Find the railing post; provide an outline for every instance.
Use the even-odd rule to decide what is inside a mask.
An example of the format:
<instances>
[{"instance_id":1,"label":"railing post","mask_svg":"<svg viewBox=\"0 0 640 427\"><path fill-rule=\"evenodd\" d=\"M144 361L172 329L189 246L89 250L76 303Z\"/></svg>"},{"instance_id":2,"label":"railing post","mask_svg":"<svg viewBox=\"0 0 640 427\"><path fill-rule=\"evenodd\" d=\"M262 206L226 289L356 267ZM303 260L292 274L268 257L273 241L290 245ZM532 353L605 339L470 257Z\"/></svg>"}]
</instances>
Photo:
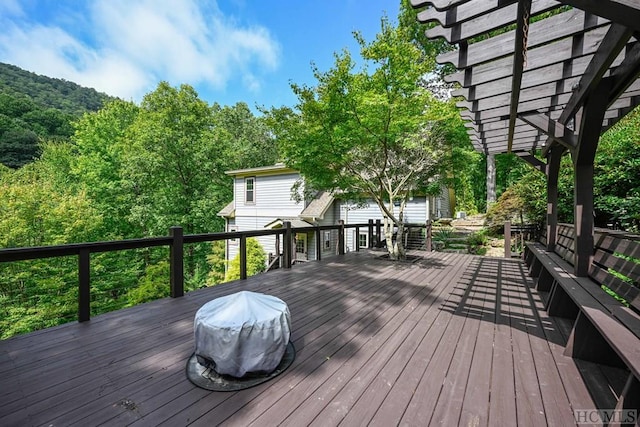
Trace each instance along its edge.
<instances>
[{"instance_id":1,"label":"railing post","mask_svg":"<svg viewBox=\"0 0 640 427\"><path fill-rule=\"evenodd\" d=\"M78 322L84 322L90 320L90 253L88 249L81 249L78 256L79 268L79 283L78 306Z\"/></svg>"},{"instance_id":2,"label":"railing post","mask_svg":"<svg viewBox=\"0 0 640 427\"><path fill-rule=\"evenodd\" d=\"M359 226L356 225L355 229L355 233L354 240L355 251L358 252L360 251L359 240Z\"/></svg>"},{"instance_id":3,"label":"railing post","mask_svg":"<svg viewBox=\"0 0 640 427\"><path fill-rule=\"evenodd\" d=\"M345 230L344 224L344 220L339 220L338 241L338 254L340 255L344 255L345 251L345 238L344 234Z\"/></svg>"},{"instance_id":4,"label":"railing post","mask_svg":"<svg viewBox=\"0 0 640 427\"><path fill-rule=\"evenodd\" d=\"M380 246L382 241L381 234L381 221L382 220L378 219L376 221L376 231L377 241Z\"/></svg>"},{"instance_id":5,"label":"railing post","mask_svg":"<svg viewBox=\"0 0 640 427\"><path fill-rule=\"evenodd\" d=\"M281 268L283 263L282 261L280 247L280 234L276 234L275 237L275 255L278 259L278 267Z\"/></svg>"},{"instance_id":6,"label":"railing post","mask_svg":"<svg viewBox=\"0 0 640 427\"><path fill-rule=\"evenodd\" d=\"M432 222L430 219L426 221L425 240L426 251L431 253L432 249Z\"/></svg>"},{"instance_id":7,"label":"railing post","mask_svg":"<svg viewBox=\"0 0 640 427\"><path fill-rule=\"evenodd\" d=\"M285 232L283 244L284 269L290 269L292 264L292 233L291 224L289 221L285 221L284 224Z\"/></svg>"},{"instance_id":8,"label":"railing post","mask_svg":"<svg viewBox=\"0 0 640 427\"><path fill-rule=\"evenodd\" d=\"M505 258L511 258L511 223L510 221L506 221L504 225L504 237L505 241L504 244Z\"/></svg>"},{"instance_id":9,"label":"railing post","mask_svg":"<svg viewBox=\"0 0 640 427\"><path fill-rule=\"evenodd\" d=\"M322 246L321 235L321 231L320 229L317 225L315 230L316 244L316 260L320 261L321 259Z\"/></svg>"},{"instance_id":10,"label":"railing post","mask_svg":"<svg viewBox=\"0 0 640 427\"><path fill-rule=\"evenodd\" d=\"M240 235L240 254L239 252L240 258L240 279L244 281L247 277L247 238L245 234Z\"/></svg>"},{"instance_id":11,"label":"railing post","mask_svg":"<svg viewBox=\"0 0 640 427\"><path fill-rule=\"evenodd\" d=\"M173 298L182 297L184 294L184 275L183 254L184 250L183 243L183 228L178 226L172 226L169 231L170 236L173 239L170 248L170 296Z\"/></svg>"},{"instance_id":12,"label":"railing post","mask_svg":"<svg viewBox=\"0 0 640 427\"><path fill-rule=\"evenodd\" d=\"M373 248L373 221L374 220L370 219L368 221L368 248L371 249Z\"/></svg>"}]
</instances>

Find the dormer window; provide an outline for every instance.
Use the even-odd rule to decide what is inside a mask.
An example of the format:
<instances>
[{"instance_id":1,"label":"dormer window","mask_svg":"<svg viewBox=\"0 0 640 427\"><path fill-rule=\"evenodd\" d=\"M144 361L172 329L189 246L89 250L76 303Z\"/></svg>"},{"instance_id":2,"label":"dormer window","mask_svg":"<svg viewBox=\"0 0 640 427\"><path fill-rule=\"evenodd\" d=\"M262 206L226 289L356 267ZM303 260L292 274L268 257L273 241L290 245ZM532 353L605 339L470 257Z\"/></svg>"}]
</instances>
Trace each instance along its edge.
<instances>
[{"instance_id":1,"label":"dormer window","mask_svg":"<svg viewBox=\"0 0 640 427\"><path fill-rule=\"evenodd\" d=\"M256 203L255 202L255 177L248 177L246 178L245 179L245 203L250 204Z\"/></svg>"}]
</instances>

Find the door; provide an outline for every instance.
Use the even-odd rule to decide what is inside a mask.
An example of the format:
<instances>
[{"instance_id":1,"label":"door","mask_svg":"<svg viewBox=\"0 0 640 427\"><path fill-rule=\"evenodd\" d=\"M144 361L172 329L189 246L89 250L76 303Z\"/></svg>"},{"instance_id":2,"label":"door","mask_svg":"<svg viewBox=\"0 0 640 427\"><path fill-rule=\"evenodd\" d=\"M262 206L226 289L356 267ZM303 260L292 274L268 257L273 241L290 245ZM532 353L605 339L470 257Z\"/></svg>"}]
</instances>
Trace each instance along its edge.
<instances>
[{"instance_id":1,"label":"door","mask_svg":"<svg viewBox=\"0 0 640 427\"><path fill-rule=\"evenodd\" d=\"M302 261L308 261L307 244L307 233L296 233L295 238L296 238L295 243L295 259Z\"/></svg>"}]
</instances>

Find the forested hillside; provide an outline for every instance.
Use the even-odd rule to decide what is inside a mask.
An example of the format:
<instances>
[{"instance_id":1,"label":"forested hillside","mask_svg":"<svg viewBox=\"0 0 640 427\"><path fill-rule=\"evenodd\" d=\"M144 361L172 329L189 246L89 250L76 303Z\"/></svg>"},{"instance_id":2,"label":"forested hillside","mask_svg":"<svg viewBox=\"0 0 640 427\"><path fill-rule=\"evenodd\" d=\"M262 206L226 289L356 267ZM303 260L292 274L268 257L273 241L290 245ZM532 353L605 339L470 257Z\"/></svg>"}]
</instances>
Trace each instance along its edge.
<instances>
[{"instance_id":1,"label":"forested hillside","mask_svg":"<svg viewBox=\"0 0 640 427\"><path fill-rule=\"evenodd\" d=\"M85 112L96 111L114 98L107 95L62 79L51 78L26 71L12 65L0 63L0 163L12 168L17 168L31 161L38 156L38 141L43 140L67 140L73 133L71 121L77 119Z\"/></svg>"},{"instance_id":2,"label":"forested hillside","mask_svg":"<svg viewBox=\"0 0 640 427\"><path fill-rule=\"evenodd\" d=\"M189 86L172 87L166 83L160 83L156 90L146 95L140 105L120 100L111 101L98 111L85 114L74 123L72 136L67 140L48 140L42 144L42 154L38 159L16 170L0 165L0 248L48 245L168 235L170 226L181 225L186 234L223 231L223 221L216 213L232 199L232 180L224 174L226 170L274 164L278 158L275 141L262 118L256 117L244 102L231 106L209 105ZM77 296L77 261L72 257L5 264L0 263L0 338L61 323L75 318ZM168 248L99 253L91 258L92 315L168 295ZM207 258L213 250L210 244L195 244L188 247L185 254L185 278L188 289L203 286L211 270Z\"/></svg>"}]
</instances>

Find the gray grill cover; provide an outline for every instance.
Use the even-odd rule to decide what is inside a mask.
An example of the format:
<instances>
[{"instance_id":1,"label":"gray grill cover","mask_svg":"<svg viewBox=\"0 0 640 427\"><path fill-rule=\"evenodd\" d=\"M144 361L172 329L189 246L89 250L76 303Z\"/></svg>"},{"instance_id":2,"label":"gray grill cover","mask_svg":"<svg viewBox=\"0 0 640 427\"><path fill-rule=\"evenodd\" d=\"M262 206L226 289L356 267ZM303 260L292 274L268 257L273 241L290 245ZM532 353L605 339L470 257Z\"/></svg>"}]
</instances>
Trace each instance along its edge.
<instances>
[{"instance_id":1,"label":"gray grill cover","mask_svg":"<svg viewBox=\"0 0 640 427\"><path fill-rule=\"evenodd\" d=\"M277 367L283 356L290 338L290 314L286 303L276 297L247 291L243 291L213 300L204 305L197 311L194 322L195 344L195 355L214 363L214 370L219 374L241 377L248 373L269 373Z\"/></svg>"}]
</instances>

